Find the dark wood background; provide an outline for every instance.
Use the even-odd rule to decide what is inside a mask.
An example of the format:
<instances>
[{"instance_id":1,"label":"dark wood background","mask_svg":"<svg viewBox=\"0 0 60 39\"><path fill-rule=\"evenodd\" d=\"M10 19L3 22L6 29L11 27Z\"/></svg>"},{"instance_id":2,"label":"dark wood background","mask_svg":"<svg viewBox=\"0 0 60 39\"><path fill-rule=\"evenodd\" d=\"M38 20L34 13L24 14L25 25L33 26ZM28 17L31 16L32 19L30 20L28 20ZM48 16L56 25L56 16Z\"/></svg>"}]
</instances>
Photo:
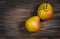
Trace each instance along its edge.
<instances>
[{"instance_id":1,"label":"dark wood background","mask_svg":"<svg viewBox=\"0 0 60 39\"><path fill-rule=\"evenodd\" d=\"M37 7L42 3L46 1L44 0L0 0L0 39L60 39L59 36L60 38L60 0L47 0L50 4L51 2L52 7L53 5L54 10L54 14L52 19L45 21L41 21L41 30L39 32L35 33L31 33L27 32L24 26L24 23L26 19L33 16L37 14L36 11L37 11Z\"/></svg>"}]
</instances>

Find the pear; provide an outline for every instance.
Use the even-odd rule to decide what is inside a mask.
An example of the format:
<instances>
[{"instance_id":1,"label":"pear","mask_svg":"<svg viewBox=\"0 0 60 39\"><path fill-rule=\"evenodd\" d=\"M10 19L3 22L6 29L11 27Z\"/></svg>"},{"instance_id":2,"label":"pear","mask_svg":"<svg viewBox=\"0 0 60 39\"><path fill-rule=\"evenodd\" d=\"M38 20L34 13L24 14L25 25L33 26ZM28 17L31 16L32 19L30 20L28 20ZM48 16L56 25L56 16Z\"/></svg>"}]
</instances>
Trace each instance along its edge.
<instances>
[{"instance_id":1,"label":"pear","mask_svg":"<svg viewBox=\"0 0 60 39\"><path fill-rule=\"evenodd\" d=\"M44 20L48 20L48 19L52 18L53 14L53 8L51 4L49 3L42 3L38 8L37 13L39 14L37 14L40 18L40 19Z\"/></svg>"},{"instance_id":2,"label":"pear","mask_svg":"<svg viewBox=\"0 0 60 39\"><path fill-rule=\"evenodd\" d=\"M25 23L25 28L26 28L28 32L38 32L40 29L40 18L38 16L35 16L28 18Z\"/></svg>"}]
</instances>

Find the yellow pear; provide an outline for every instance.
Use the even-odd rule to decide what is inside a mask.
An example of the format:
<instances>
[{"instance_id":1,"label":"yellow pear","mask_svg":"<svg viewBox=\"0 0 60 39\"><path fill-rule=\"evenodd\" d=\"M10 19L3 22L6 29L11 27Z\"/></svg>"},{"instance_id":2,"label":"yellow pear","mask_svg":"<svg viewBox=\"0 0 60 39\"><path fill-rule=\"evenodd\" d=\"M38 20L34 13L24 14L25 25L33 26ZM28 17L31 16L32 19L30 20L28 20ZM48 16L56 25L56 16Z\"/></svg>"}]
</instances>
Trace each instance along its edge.
<instances>
[{"instance_id":1,"label":"yellow pear","mask_svg":"<svg viewBox=\"0 0 60 39\"><path fill-rule=\"evenodd\" d=\"M49 3L43 3L38 7L38 11L37 12L39 17L43 20L47 20L51 18L52 18L53 14L53 8L51 4Z\"/></svg>"},{"instance_id":2,"label":"yellow pear","mask_svg":"<svg viewBox=\"0 0 60 39\"><path fill-rule=\"evenodd\" d=\"M26 28L28 32L36 32L40 30L40 18L38 16L35 16L28 18L25 23L25 28Z\"/></svg>"}]
</instances>

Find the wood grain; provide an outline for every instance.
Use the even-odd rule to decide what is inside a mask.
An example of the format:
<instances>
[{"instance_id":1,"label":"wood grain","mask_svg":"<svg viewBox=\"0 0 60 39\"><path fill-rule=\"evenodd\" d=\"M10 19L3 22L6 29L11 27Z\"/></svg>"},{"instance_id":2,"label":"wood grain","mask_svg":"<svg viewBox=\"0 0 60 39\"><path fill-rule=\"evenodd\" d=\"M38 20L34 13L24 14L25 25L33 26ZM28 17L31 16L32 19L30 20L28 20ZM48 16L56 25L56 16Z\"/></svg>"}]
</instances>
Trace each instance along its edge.
<instances>
[{"instance_id":1,"label":"wood grain","mask_svg":"<svg viewBox=\"0 0 60 39\"><path fill-rule=\"evenodd\" d=\"M30 37L31 39L39 39L41 36L44 36L45 37L46 36L46 37L49 37L49 36L56 36L56 37L59 37L60 36L60 3L59 0L51 0L50 1L48 0L48 2L51 3L54 9L54 16L52 17L52 19L46 21L41 21L41 30L38 32L37 33L30 33L26 31L25 27L24 27L25 25L24 24L27 18L31 17L37 14L37 7L39 6L39 4L43 3L43 2L46 2L44 0L13 0L13 1L11 0L6 1L7 0L1 1L0 5L2 6L0 8L2 9L0 10L1 12L0 13L3 13L3 14L0 14L0 15L3 15L0 18L2 17L2 18L4 18L2 22L4 23L2 25L3 25L3 28L2 28L4 30L5 34L3 35L3 32L1 36L3 35L3 36L13 36L13 37L17 37L21 39L29 39ZM41 39L46 39L46 38L41 38ZM3 28L4 28L4 29ZM0 29L1 30L1 29Z\"/></svg>"}]
</instances>

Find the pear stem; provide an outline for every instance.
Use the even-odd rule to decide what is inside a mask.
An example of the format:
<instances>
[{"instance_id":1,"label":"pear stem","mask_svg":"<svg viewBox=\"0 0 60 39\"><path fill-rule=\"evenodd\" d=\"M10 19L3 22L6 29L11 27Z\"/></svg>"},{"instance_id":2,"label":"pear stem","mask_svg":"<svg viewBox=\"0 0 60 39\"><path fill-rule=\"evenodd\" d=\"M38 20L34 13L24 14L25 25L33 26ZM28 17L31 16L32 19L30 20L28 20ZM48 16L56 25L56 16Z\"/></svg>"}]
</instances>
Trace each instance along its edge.
<instances>
[{"instance_id":1,"label":"pear stem","mask_svg":"<svg viewBox=\"0 0 60 39\"><path fill-rule=\"evenodd\" d=\"M47 8L47 0L46 1L46 10Z\"/></svg>"}]
</instances>

